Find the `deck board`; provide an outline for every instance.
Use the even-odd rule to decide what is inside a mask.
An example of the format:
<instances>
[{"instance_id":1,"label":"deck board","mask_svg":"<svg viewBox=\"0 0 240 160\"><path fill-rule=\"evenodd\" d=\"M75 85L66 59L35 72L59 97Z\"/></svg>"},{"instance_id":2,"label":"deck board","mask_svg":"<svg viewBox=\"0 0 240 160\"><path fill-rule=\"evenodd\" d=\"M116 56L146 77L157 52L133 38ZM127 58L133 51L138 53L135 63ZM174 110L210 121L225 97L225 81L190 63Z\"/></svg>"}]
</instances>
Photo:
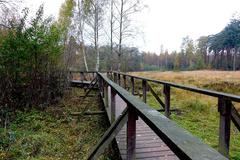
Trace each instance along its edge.
<instances>
[{"instance_id":1,"label":"deck board","mask_svg":"<svg viewBox=\"0 0 240 160\"><path fill-rule=\"evenodd\" d=\"M173 153L165 143L151 130L151 128L146 125L144 121L140 118L139 118L136 123L136 159L157 160L161 159L162 160L178 160L177 156ZM127 151L126 150L126 125L125 125L116 137L116 138L122 159L125 160ZM116 118L119 116L126 107L126 103L117 95L116 96ZM110 118L111 109L109 107L107 108L106 108L109 118ZM111 95L110 88L108 90L109 95L108 93L109 99L108 97L109 100ZM110 101L109 103L108 107L109 105L110 106Z\"/></svg>"}]
</instances>

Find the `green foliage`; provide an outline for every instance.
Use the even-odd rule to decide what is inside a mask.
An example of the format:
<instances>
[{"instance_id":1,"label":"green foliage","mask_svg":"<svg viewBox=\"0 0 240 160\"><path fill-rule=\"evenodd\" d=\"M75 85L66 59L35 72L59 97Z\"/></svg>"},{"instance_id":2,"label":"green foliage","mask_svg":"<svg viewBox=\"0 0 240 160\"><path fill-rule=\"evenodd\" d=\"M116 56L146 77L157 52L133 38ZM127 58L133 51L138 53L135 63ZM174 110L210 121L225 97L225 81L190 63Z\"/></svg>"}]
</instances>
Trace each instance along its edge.
<instances>
[{"instance_id":1,"label":"green foliage","mask_svg":"<svg viewBox=\"0 0 240 160\"><path fill-rule=\"evenodd\" d=\"M31 19L30 23L27 23L28 9L23 10L23 16L19 19L11 19L10 22L11 25L9 29L0 29L0 70L0 114L4 114L6 120L6 110L25 109L33 106L37 106L40 108L44 108L50 103L54 102L56 98L62 95L65 84L65 76L63 73L63 65L61 64L62 46L60 45L61 37L61 32L58 26L53 22L51 18L43 19L43 6L40 7L36 14L35 18ZM4 122L1 116L0 124Z\"/></svg>"}]
</instances>

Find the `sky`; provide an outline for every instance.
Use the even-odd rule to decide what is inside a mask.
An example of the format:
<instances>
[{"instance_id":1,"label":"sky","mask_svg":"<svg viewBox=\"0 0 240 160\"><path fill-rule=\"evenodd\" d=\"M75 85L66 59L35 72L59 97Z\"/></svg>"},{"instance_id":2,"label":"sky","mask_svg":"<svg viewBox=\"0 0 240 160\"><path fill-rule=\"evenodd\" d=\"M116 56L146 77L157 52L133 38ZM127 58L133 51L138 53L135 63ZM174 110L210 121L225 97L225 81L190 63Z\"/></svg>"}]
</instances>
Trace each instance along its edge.
<instances>
[{"instance_id":1,"label":"sky","mask_svg":"<svg viewBox=\"0 0 240 160\"><path fill-rule=\"evenodd\" d=\"M180 50L181 43L183 37L189 36L195 40L201 36L205 36L218 33L227 25L235 12L240 12L240 0L145 0L145 3L148 7L144 9L141 13L138 13L136 17L142 34L135 39L133 45L140 48L140 50L144 51L148 51L158 53L160 52L161 45L163 45L164 49L168 49L169 51ZM31 12L35 12L40 4L44 3L45 9L45 14L50 15L57 16L61 5L65 0L24 0L24 6L28 6L30 8Z\"/></svg>"}]
</instances>

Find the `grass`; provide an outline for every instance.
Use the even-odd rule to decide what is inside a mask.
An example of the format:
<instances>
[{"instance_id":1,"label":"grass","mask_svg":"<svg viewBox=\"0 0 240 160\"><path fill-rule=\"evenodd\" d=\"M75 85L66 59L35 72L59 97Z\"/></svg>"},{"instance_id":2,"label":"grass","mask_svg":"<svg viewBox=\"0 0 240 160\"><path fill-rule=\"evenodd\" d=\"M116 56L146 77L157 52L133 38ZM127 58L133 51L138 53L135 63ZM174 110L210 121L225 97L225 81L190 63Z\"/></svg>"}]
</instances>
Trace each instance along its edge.
<instances>
[{"instance_id":1,"label":"grass","mask_svg":"<svg viewBox=\"0 0 240 160\"><path fill-rule=\"evenodd\" d=\"M219 114L217 108L217 99L212 97L207 96L191 92L173 88L171 88L171 108L175 108L180 109L180 112L173 112L171 115L171 119L194 135L202 139L206 143L216 149L218 148L218 141L219 119ZM211 71L188 71L184 72L141 72L131 73L131 74L160 80L169 81L181 84L219 91L224 92L240 95L240 72ZM240 133L232 122L231 127L230 154L231 159L240 160ZM156 109L160 109L160 105L158 103L150 93L148 93L147 98L147 103L151 106ZM151 83L151 85L161 98L163 101L162 86ZM236 108L240 111L240 104L234 104Z\"/></svg>"},{"instance_id":2,"label":"grass","mask_svg":"<svg viewBox=\"0 0 240 160\"><path fill-rule=\"evenodd\" d=\"M41 111L33 109L29 112L18 112L15 119L7 129L0 128L0 159L9 160L19 159L43 160L86 159L90 151L104 133L108 127L108 123L104 116L105 115L74 117L69 114L76 111L80 112L84 110L84 106L80 101L79 96L84 94L81 89L73 89L67 93L60 103L50 107L45 111ZM86 100L90 102L90 110L101 110L98 102L98 98L93 97ZM113 149L107 149L100 159L116 159Z\"/></svg>"}]
</instances>

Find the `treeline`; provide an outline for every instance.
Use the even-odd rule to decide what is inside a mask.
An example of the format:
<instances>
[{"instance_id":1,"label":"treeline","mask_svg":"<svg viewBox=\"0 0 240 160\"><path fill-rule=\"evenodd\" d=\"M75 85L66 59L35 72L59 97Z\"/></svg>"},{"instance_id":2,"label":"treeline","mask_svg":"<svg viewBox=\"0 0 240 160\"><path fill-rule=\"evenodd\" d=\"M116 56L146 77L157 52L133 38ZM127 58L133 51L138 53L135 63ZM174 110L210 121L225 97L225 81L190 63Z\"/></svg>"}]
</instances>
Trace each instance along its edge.
<instances>
[{"instance_id":1,"label":"treeline","mask_svg":"<svg viewBox=\"0 0 240 160\"><path fill-rule=\"evenodd\" d=\"M165 70L190 70L207 69L230 70L240 70L240 20L235 18L231 20L229 24L220 32L214 35L204 36L200 37L197 41L193 41L189 36L183 38L180 52L173 51L173 52L164 51L162 46L161 54L146 52L141 52L136 48L132 47L122 46L122 56L120 57L118 56L118 52L111 52L111 45L100 46L99 48L100 62L99 66L100 70L118 70L120 66L121 71ZM86 52L85 56L90 70L95 70L94 66L96 63L96 57L94 45L85 46ZM82 52L76 52L78 49L70 54L73 58L72 65L72 69L81 70L85 70ZM78 47L76 40L72 36L72 40ZM115 46L112 50L117 50L119 46ZM121 65L119 65L119 61L120 61Z\"/></svg>"}]
</instances>

